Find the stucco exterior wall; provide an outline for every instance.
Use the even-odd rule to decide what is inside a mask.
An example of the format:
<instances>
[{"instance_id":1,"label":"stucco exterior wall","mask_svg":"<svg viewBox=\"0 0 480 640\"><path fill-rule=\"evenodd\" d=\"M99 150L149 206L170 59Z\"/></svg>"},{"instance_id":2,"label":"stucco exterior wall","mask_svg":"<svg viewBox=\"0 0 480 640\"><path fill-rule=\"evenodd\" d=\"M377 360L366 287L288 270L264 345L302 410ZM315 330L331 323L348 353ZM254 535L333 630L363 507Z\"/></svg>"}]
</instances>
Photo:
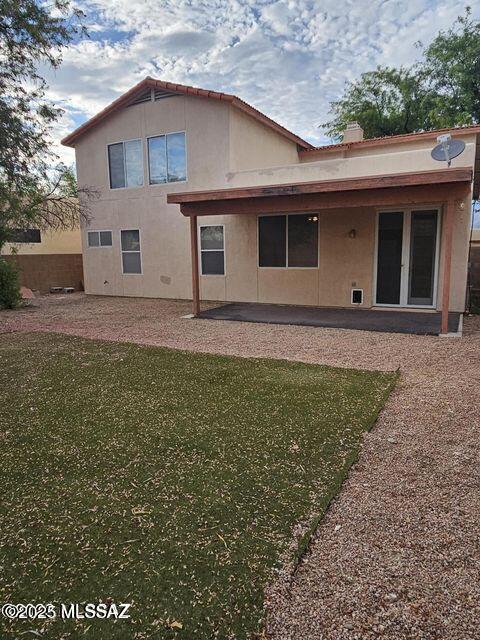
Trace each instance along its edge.
<instances>
[{"instance_id":1,"label":"stucco exterior wall","mask_svg":"<svg viewBox=\"0 0 480 640\"><path fill-rule=\"evenodd\" d=\"M258 269L257 280L257 301L330 306L350 306L350 294L352 286L364 289L364 307L374 305L375 235L376 209L353 208L347 211L337 210L320 213L320 256L318 274L309 269L296 270ZM239 187L346 178L404 172L434 170L440 168L440 164L431 158L432 141L426 141L329 154L322 157L313 155L313 160L288 165L230 172L227 177L229 187ZM457 311L464 311L468 264L468 245L471 223L471 193L460 202L456 202L452 254L452 271L450 293L450 309ZM462 137L466 144L464 153L452 161L452 167L474 167L477 137L468 134ZM437 288L437 307L441 308L438 294L441 290L444 252L440 246ZM348 239L348 231L353 228L357 229L357 238ZM443 208L443 201L434 201L426 204ZM242 259L238 256L235 263L240 264L249 260L246 255ZM256 242L256 234L251 240ZM232 295L229 299L238 299Z\"/></svg>"},{"instance_id":2,"label":"stucco exterior wall","mask_svg":"<svg viewBox=\"0 0 480 640\"><path fill-rule=\"evenodd\" d=\"M227 173L234 167L262 167L278 163L285 164L298 157L296 144L279 136L247 116L240 114L227 103L188 96L178 96L124 108L83 136L76 145L78 183L93 185L99 189L101 196L93 205L93 219L88 228L82 230L85 283L87 294L187 298L192 296L189 223L180 213L178 206L166 204L166 194L171 192L227 187ZM148 181L146 137L177 131L186 131L187 181L149 186ZM143 144L145 184L140 188L109 189L107 144L141 137ZM120 229L140 229L141 241L142 274L121 274ZM227 299L226 278L209 276L202 279L203 297L210 299ZM89 248L86 243L88 230L112 230L113 247ZM240 237L244 222L230 218L206 218L201 223L222 223L228 226L227 238L234 238L238 227ZM238 286L240 296L249 288L234 277L228 288L233 296ZM227 251L234 261L235 247L232 242ZM248 127L249 119L252 123L252 131ZM249 236L244 242L252 242Z\"/></svg>"},{"instance_id":3,"label":"stucco exterior wall","mask_svg":"<svg viewBox=\"0 0 480 640\"><path fill-rule=\"evenodd\" d=\"M392 144L360 150L331 152L322 156L312 154L312 159L302 158L301 162L283 166L273 166L260 170L245 170L228 173L227 179L229 188L238 187L338 179L408 172L435 170L446 166L432 159L430 153L433 146L431 139L422 141L399 144ZM473 167L475 159L476 135L467 134L461 137L466 144L465 151L452 161L451 167Z\"/></svg>"},{"instance_id":4,"label":"stucco exterior wall","mask_svg":"<svg viewBox=\"0 0 480 640\"><path fill-rule=\"evenodd\" d=\"M78 183L95 185L101 192L101 197L94 205L94 219L88 229L113 230L113 247L87 248L85 228L82 233L86 292L94 294L179 298L191 298L191 277L189 222L180 214L178 205L166 205L166 193L297 182L438 169L440 165L430 158L431 140L312 157L311 162L299 157L296 145L226 103L189 96L177 96L125 108L114 114L80 138L76 146ZM364 308L373 305L375 253L376 211L371 208L357 208L319 212L319 267L314 269L258 269L257 216L207 216L199 219L199 224L224 224L226 276L200 276L201 299L350 307L351 287L364 289ZM148 186L146 137L176 131L186 131L187 182ZM108 183L107 144L140 137L143 142L145 186L138 188L110 189ZM456 208L452 263L451 309L462 311L464 307L470 215L468 196L462 210L459 204ZM122 275L120 241L120 229L140 229L142 274ZM472 167L474 163L476 136L465 135L466 151L451 165ZM350 229L356 229L356 238L349 238ZM444 255L440 251L440 274ZM441 201L427 204L442 206ZM437 288L441 291L441 276Z\"/></svg>"},{"instance_id":5,"label":"stucco exterior wall","mask_svg":"<svg viewBox=\"0 0 480 640\"><path fill-rule=\"evenodd\" d=\"M80 229L60 231L41 231L41 243L6 243L2 249L1 254L10 254L13 248L18 255L52 255L79 254L82 252L81 235Z\"/></svg>"},{"instance_id":6,"label":"stucco exterior wall","mask_svg":"<svg viewBox=\"0 0 480 640\"><path fill-rule=\"evenodd\" d=\"M287 164L296 164L300 162L296 145L242 112L232 108L230 115L230 145L229 172L248 170L265 167L281 166Z\"/></svg>"}]
</instances>

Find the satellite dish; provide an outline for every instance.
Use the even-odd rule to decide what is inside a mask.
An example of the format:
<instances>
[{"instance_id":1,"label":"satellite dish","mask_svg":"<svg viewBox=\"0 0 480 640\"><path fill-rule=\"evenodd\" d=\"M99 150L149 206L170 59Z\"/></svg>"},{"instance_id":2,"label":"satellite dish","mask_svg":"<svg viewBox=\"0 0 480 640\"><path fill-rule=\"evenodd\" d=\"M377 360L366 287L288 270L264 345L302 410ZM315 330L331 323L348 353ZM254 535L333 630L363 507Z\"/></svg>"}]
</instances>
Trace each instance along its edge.
<instances>
[{"instance_id":1,"label":"satellite dish","mask_svg":"<svg viewBox=\"0 0 480 640\"><path fill-rule=\"evenodd\" d=\"M450 134L444 134L437 137L437 142L440 143L431 150L431 155L434 160L447 162L447 164L450 168L451 160L459 155L465 150L465 144L462 140L452 139Z\"/></svg>"}]
</instances>

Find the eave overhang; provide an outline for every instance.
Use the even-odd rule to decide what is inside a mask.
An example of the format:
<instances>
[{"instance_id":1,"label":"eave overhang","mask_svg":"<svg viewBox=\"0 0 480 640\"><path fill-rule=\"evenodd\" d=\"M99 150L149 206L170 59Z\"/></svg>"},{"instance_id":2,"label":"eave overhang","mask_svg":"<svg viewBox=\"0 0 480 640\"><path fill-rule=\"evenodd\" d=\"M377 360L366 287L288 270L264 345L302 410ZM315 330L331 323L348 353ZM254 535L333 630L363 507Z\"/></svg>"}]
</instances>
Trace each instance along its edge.
<instances>
[{"instance_id":1,"label":"eave overhang","mask_svg":"<svg viewBox=\"0 0 480 640\"><path fill-rule=\"evenodd\" d=\"M301 210L307 211L316 208L337 208L345 206L362 206L383 205L399 203L426 202L425 198L429 198L431 202L439 202L454 196L460 197L470 189L473 177L472 168L454 168L450 169L391 174L319 181L200 191L171 193L167 195L167 202L180 205L182 214L186 216L199 215L213 215Z\"/></svg>"}]
</instances>

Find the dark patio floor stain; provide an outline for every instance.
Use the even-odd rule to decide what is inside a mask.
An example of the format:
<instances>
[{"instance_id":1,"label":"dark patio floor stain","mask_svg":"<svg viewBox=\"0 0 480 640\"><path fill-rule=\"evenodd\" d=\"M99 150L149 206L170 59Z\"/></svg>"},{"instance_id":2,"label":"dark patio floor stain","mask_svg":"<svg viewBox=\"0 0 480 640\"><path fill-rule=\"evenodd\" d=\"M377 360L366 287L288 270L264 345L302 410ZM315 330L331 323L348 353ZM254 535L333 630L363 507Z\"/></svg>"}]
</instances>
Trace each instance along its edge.
<instances>
[{"instance_id":1,"label":"dark patio floor stain","mask_svg":"<svg viewBox=\"0 0 480 640\"><path fill-rule=\"evenodd\" d=\"M392 311L357 309L343 309L308 307L268 304L242 303L231 303L203 311L199 314L200 318L208 319L275 324L282 324L386 332L400 333L420 335L438 335L441 327L441 313L428 312ZM460 313L450 312L449 317L449 332L458 332Z\"/></svg>"}]
</instances>

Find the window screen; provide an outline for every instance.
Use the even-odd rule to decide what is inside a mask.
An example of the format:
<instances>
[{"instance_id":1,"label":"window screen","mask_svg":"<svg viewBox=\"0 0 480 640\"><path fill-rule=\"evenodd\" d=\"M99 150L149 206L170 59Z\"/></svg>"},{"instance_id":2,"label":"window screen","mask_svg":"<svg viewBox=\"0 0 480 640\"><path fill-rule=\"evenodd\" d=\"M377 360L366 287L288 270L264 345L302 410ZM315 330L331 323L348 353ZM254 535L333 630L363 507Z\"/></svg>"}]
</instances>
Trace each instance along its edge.
<instances>
[{"instance_id":1,"label":"window screen","mask_svg":"<svg viewBox=\"0 0 480 640\"><path fill-rule=\"evenodd\" d=\"M100 246L112 246L112 232L110 231L100 231L99 234L100 242Z\"/></svg>"},{"instance_id":2,"label":"window screen","mask_svg":"<svg viewBox=\"0 0 480 640\"><path fill-rule=\"evenodd\" d=\"M259 232L259 267L286 267L286 215L280 215L278 216L262 216L258 218Z\"/></svg>"},{"instance_id":3,"label":"window screen","mask_svg":"<svg viewBox=\"0 0 480 640\"><path fill-rule=\"evenodd\" d=\"M294 215L262 216L258 218L259 235L259 267L267 267L318 268L318 214L296 214Z\"/></svg>"},{"instance_id":4,"label":"window screen","mask_svg":"<svg viewBox=\"0 0 480 640\"><path fill-rule=\"evenodd\" d=\"M125 187L125 172L123 148L123 143L117 143L108 146L110 182L110 186L112 189Z\"/></svg>"},{"instance_id":5,"label":"window screen","mask_svg":"<svg viewBox=\"0 0 480 640\"><path fill-rule=\"evenodd\" d=\"M110 188L138 187L143 185L143 166L142 141L139 139L116 143L108 146L108 151L110 182Z\"/></svg>"},{"instance_id":6,"label":"window screen","mask_svg":"<svg viewBox=\"0 0 480 640\"><path fill-rule=\"evenodd\" d=\"M221 225L200 226L200 241L201 259L202 275L225 275L224 245L224 227Z\"/></svg>"},{"instance_id":7,"label":"window screen","mask_svg":"<svg viewBox=\"0 0 480 640\"><path fill-rule=\"evenodd\" d=\"M318 216L314 215L290 215L288 218L288 267L318 267Z\"/></svg>"}]
</instances>

